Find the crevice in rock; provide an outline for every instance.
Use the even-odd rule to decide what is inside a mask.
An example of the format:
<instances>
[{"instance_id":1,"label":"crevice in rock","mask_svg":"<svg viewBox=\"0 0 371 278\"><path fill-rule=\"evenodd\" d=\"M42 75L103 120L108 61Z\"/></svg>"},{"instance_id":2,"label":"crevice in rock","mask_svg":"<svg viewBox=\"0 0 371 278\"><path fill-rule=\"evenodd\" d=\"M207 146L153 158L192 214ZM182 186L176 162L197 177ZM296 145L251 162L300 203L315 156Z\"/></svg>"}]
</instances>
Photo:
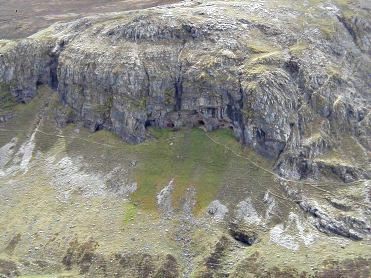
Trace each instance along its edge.
<instances>
[{"instance_id":1,"label":"crevice in rock","mask_svg":"<svg viewBox=\"0 0 371 278\"><path fill-rule=\"evenodd\" d=\"M233 128L236 124L240 130L239 139L242 144L246 144L245 131L245 127L243 113L242 113L244 105L244 94L241 82L241 80L239 80L239 91L240 99L236 101L233 97L229 92L227 92L228 102L226 110L227 115L231 120L233 124Z\"/></svg>"},{"instance_id":2,"label":"crevice in rock","mask_svg":"<svg viewBox=\"0 0 371 278\"><path fill-rule=\"evenodd\" d=\"M49 54L50 61L49 62L49 73L48 84L52 89L57 90L58 88L58 84L59 80L58 79L58 73L59 57L62 51L64 50L65 46L65 42L63 39L58 42L57 42L55 47L54 48Z\"/></svg>"},{"instance_id":3,"label":"crevice in rock","mask_svg":"<svg viewBox=\"0 0 371 278\"><path fill-rule=\"evenodd\" d=\"M239 77L239 92L240 96L239 105L239 110L241 121L242 139L242 143L244 144L248 143L246 142L245 133L245 129L244 118L242 113L244 106L244 91L243 91L241 79Z\"/></svg>"},{"instance_id":4,"label":"crevice in rock","mask_svg":"<svg viewBox=\"0 0 371 278\"><path fill-rule=\"evenodd\" d=\"M185 46L186 42L184 41L179 51L178 56L178 69L176 75L174 87L175 87L175 96L174 94L175 102L175 108L174 106L175 111L180 111L182 107L182 103L183 87L183 83L182 68L183 66L180 60L180 56Z\"/></svg>"},{"instance_id":5,"label":"crevice in rock","mask_svg":"<svg viewBox=\"0 0 371 278\"><path fill-rule=\"evenodd\" d=\"M258 143L263 144L265 142L265 138L266 134L264 130L259 128L256 131L256 136Z\"/></svg>"},{"instance_id":6,"label":"crevice in rock","mask_svg":"<svg viewBox=\"0 0 371 278\"><path fill-rule=\"evenodd\" d=\"M345 28L352 38L355 45L359 48L359 46L357 40L357 35L352 26L347 21L344 16L335 15L338 20L343 26Z\"/></svg>"},{"instance_id":7,"label":"crevice in rock","mask_svg":"<svg viewBox=\"0 0 371 278\"><path fill-rule=\"evenodd\" d=\"M175 111L179 111L181 110L182 100L183 88L182 79L181 75L179 76L178 76L175 82Z\"/></svg>"},{"instance_id":8,"label":"crevice in rock","mask_svg":"<svg viewBox=\"0 0 371 278\"><path fill-rule=\"evenodd\" d=\"M53 54L51 56L50 66L49 81L49 85L52 89L57 90L58 86L58 77L57 72L59 55Z\"/></svg>"},{"instance_id":9,"label":"crevice in rock","mask_svg":"<svg viewBox=\"0 0 371 278\"><path fill-rule=\"evenodd\" d=\"M150 95L150 77L146 66L144 65L143 64L145 75L146 75L147 83L146 93L146 97L149 97Z\"/></svg>"}]
</instances>

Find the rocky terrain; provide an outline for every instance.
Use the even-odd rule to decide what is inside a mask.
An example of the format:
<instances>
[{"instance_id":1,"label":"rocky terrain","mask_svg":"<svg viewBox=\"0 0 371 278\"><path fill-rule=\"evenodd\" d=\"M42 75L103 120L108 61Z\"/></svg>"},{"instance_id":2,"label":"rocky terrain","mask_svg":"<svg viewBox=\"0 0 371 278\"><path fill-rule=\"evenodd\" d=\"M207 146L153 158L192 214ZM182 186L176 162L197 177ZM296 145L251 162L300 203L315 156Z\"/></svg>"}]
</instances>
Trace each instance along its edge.
<instances>
[{"instance_id":1,"label":"rocky terrain","mask_svg":"<svg viewBox=\"0 0 371 278\"><path fill-rule=\"evenodd\" d=\"M186 1L175 4L133 11L96 14L69 22L59 22L24 39L0 40L0 182L2 217L0 221L0 275L7 277L26 275L54 275L68 277L370 277L370 108L371 36L370 3L362 1L263 1Z\"/></svg>"}]
</instances>

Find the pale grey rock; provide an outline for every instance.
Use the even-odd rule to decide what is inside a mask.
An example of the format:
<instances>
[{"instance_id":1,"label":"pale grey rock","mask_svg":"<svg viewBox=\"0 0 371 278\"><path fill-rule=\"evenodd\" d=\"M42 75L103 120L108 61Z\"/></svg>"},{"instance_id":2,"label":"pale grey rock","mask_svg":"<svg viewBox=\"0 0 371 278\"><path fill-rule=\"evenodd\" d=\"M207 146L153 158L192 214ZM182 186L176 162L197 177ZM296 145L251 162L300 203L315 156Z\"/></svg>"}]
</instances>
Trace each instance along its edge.
<instances>
[{"instance_id":1,"label":"pale grey rock","mask_svg":"<svg viewBox=\"0 0 371 278\"><path fill-rule=\"evenodd\" d=\"M290 212L288 219L286 223L281 223L273 227L270 231L270 241L283 247L289 249L296 251L303 245L307 247L313 244L316 240L318 236L309 228L307 226L309 225L304 223L296 213Z\"/></svg>"},{"instance_id":2,"label":"pale grey rock","mask_svg":"<svg viewBox=\"0 0 371 278\"><path fill-rule=\"evenodd\" d=\"M192 219L193 211L194 208L196 204L196 189L193 187L189 187L188 189L187 187L185 194L182 206L184 215L191 220Z\"/></svg>"},{"instance_id":3,"label":"pale grey rock","mask_svg":"<svg viewBox=\"0 0 371 278\"><path fill-rule=\"evenodd\" d=\"M138 187L138 183L135 181L133 179L130 175L128 170L126 169L117 168L112 170L109 174L104 176L105 191L107 191L114 194L114 196L119 196L125 199L128 199L133 193L137 191Z\"/></svg>"},{"instance_id":4,"label":"pale grey rock","mask_svg":"<svg viewBox=\"0 0 371 278\"><path fill-rule=\"evenodd\" d=\"M261 223L262 219L259 215L254 206L250 198L246 198L245 200L237 204L236 209L235 215L236 219L238 219L252 225L257 225Z\"/></svg>"},{"instance_id":5,"label":"pale grey rock","mask_svg":"<svg viewBox=\"0 0 371 278\"><path fill-rule=\"evenodd\" d=\"M167 186L166 186L158 193L157 198L157 203L160 210L165 216L169 216L171 215L173 211L172 200L172 193L174 189L175 184L174 183L174 179L172 179L168 184Z\"/></svg>"},{"instance_id":6,"label":"pale grey rock","mask_svg":"<svg viewBox=\"0 0 371 278\"><path fill-rule=\"evenodd\" d=\"M270 220L272 216L273 215L278 211L278 207L275 199L269 191L267 191L264 195L264 197L263 202L267 205L267 209L266 209L264 221L266 222Z\"/></svg>"},{"instance_id":7,"label":"pale grey rock","mask_svg":"<svg viewBox=\"0 0 371 278\"><path fill-rule=\"evenodd\" d=\"M275 243L285 248L290 249L296 251L298 250L300 246L293 236L285 233L284 225L283 224L279 224L272 228L270 232L270 241Z\"/></svg>"},{"instance_id":8,"label":"pale grey rock","mask_svg":"<svg viewBox=\"0 0 371 278\"><path fill-rule=\"evenodd\" d=\"M19 166L21 171L27 172L28 170L29 165L32 159L33 154L35 147L35 137L37 133L37 131L38 125L33 132L30 137L20 148L17 153L18 156L22 156L22 158Z\"/></svg>"},{"instance_id":9,"label":"pale grey rock","mask_svg":"<svg viewBox=\"0 0 371 278\"><path fill-rule=\"evenodd\" d=\"M105 181L104 175L101 173L90 173L83 170L81 159L66 156L59 160L55 157L47 157L46 162L45 169L52 179L53 184L58 194L58 199L62 202L67 202L75 192L87 197L100 196L106 193L104 185Z\"/></svg>"},{"instance_id":10,"label":"pale grey rock","mask_svg":"<svg viewBox=\"0 0 371 278\"><path fill-rule=\"evenodd\" d=\"M224 219L229 210L228 209L225 205L224 205L218 200L213 200L209 205L207 209L208 214L212 216L214 220L219 221L225 220Z\"/></svg>"},{"instance_id":11,"label":"pale grey rock","mask_svg":"<svg viewBox=\"0 0 371 278\"><path fill-rule=\"evenodd\" d=\"M15 136L11 141L0 148L0 169L3 169L12 158L13 153L14 155L16 145L18 140Z\"/></svg>"},{"instance_id":12,"label":"pale grey rock","mask_svg":"<svg viewBox=\"0 0 371 278\"><path fill-rule=\"evenodd\" d=\"M129 178L128 172L118 168L113 169L107 173L103 171L88 171L85 163L83 157L67 156L63 156L62 158L52 155L45 156L39 158L44 160L43 169L51 178L52 183L57 193L59 202L68 202L73 194L80 194L85 198L89 198L103 196L119 197L123 199L126 199L137 190L137 183L133 181Z\"/></svg>"}]
</instances>

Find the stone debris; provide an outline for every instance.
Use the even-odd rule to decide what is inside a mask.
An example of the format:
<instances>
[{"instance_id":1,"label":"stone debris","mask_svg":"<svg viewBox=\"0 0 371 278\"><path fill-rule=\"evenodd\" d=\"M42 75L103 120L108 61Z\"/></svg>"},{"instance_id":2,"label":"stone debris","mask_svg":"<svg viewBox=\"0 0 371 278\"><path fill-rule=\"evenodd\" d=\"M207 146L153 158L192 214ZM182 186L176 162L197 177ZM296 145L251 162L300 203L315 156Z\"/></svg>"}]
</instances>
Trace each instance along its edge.
<instances>
[{"instance_id":1,"label":"stone debris","mask_svg":"<svg viewBox=\"0 0 371 278\"><path fill-rule=\"evenodd\" d=\"M249 224L256 225L260 224L262 220L255 208L250 198L249 197L237 204L236 209L236 218Z\"/></svg>"},{"instance_id":2,"label":"stone debris","mask_svg":"<svg viewBox=\"0 0 371 278\"><path fill-rule=\"evenodd\" d=\"M267 209L265 213L265 217L264 222L265 222L269 221L272 216L277 208L276 202L273 196L267 191L264 196L263 202L267 204Z\"/></svg>"},{"instance_id":3,"label":"stone debris","mask_svg":"<svg viewBox=\"0 0 371 278\"><path fill-rule=\"evenodd\" d=\"M229 210L228 209L225 205L223 205L219 200L215 200L211 202L207 209L208 214L212 216L214 220L219 221L225 220L224 219Z\"/></svg>"},{"instance_id":4,"label":"stone debris","mask_svg":"<svg viewBox=\"0 0 371 278\"><path fill-rule=\"evenodd\" d=\"M174 183L174 179L172 179L168 184L167 186L166 186L158 193L157 198L157 203L159 207L159 208L164 215L167 216L171 215L173 211L172 202L172 193L174 189L175 184Z\"/></svg>"},{"instance_id":5,"label":"stone debris","mask_svg":"<svg viewBox=\"0 0 371 278\"><path fill-rule=\"evenodd\" d=\"M35 138L37 131L37 127L30 137L30 139L23 144L16 155L22 156L22 158L20 164L20 170L24 171L26 173L28 170L28 166L32 158L34 149L35 147Z\"/></svg>"},{"instance_id":6,"label":"stone debris","mask_svg":"<svg viewBox=\"0 0 371 278\"><path fill-rule=\"evenodd\" d=\"M12 158L13 154L14 154L16 145L18 140L15 136L11 141L0 148L0 170L4 169L4 168L7 164Z\"/></svg>"},{"instance_id":7,"label":"stone debris","mask_svg":"<svg viewBox=\"0 0 371 278\"><path fill-rule=\"evenodd\" d=\"M271 229L270 234L270 238L271 242L273 242L281 246L295 251L299 249L299 245L296 240L295 237L288 234L285 234L285 229L283 224L279 224L277 225Z\"/></svg>"}]
</instances>

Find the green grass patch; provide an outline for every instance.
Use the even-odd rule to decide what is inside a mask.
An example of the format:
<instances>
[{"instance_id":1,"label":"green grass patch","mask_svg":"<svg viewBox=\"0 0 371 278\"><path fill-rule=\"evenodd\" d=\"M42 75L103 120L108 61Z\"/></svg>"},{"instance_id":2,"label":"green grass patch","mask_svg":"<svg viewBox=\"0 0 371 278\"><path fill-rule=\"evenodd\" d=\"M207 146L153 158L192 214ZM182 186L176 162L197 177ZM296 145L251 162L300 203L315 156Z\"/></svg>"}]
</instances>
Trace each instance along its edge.
<instances>
[{"instance_id":1,"label":"green grass patch","mask_svg":"<svg viewBox=\"0 0 371 278\"><path fill-rule=\"evenodd\" d=\"M156 129L151 131L157 139L149 143L134 146L140 157L140 163L136 172L136 179L138 183L138 191L133 195L133 199L146 209L154 209L156 206L156 196L160 190L168 184L172 178L175 182L175 189L173 193L173 198L174 206L178 206L184 196L185 190L190 187L195 187L197 194L196 211L208 205L215 197L220 187L225 176L230 160L235 159L234 155L222 146L211 141L201 129L182 130L177 132L173 132L169 130L158 130ZM225 141L233 141L235 145L240 145L234 138L231 132L226 130L219 130L212 133L213 136Z\"/></svg>"},{"instance_id":2,"label":"green grass patch","mask_svg":"<svg viewBox=\"0 0 371 278\"><path fill-rule=\"evenodd\" d=\"M137 213L137 206L131 203L128 203L124 205L124 210L123 221L125 225L129 223L134 221L136 217Z\"/></svg>"},{"instance_id":3,"label":"green grass patch","mask_svg":"<svg viewBox=\"0 0 371 278\"><path fill-rule=\"evenodd\" d=\"M274 46L270 45L265 42L259 41L260 40L256 40L251 42L247 45L247 48L254 54L261 54L273 52L277 50Z\"/></svg>"},{"instance_id":4,"label":"green grass patch","mask_svg":"<svg viewBox=\"0 0 371 278\"><path fill-rule=\"evenodd\" d=\"M8 143L13 137L17 137L21 141L25 139L32 131L35 127L36 119L38 113L45 105L49 98L52 93L52 91L46 87L40 87L37 95L28 104L16 103L9 109L15 116L10 120L6 124L6 129L9 130L8 132L0 132L0 145ZM13 132L9 132L11 130L16 130Z\"/></svg>"}]
</instances>

